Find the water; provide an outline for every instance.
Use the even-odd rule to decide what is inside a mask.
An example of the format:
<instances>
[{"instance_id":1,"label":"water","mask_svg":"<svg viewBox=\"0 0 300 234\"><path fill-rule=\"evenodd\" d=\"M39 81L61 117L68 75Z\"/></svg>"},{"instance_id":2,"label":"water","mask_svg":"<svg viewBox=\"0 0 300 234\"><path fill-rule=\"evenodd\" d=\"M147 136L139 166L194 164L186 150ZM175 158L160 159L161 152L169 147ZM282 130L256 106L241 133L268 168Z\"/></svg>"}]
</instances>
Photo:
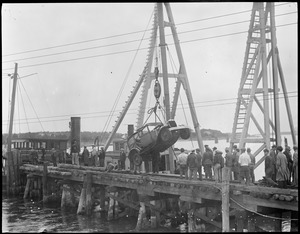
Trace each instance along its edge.
<instances>
[{"instance_id":1,"label":"water","mask_svg":"<svg viewBox=\"0 0 300 234\"><path fill-rule=\"evenodd\" d=\"M137 218L135 217L125 217L117 220L107 221L105 213L95 212L94 211L90 217L83 215L77 215L76 210L70 211L62 211L60 208L60 204L54 204L45 206L42 202L32 200L25 200L21 198L8 198L2 197L2 232L17 233L57 232L60 233L62 232L67 233L75 232L86 233L126 233L135 232L134 230L136 226ZM143 232L182 232L179 227L158 227L160 228L149 230L143 230Z\"/></svg>"}]
</instances>

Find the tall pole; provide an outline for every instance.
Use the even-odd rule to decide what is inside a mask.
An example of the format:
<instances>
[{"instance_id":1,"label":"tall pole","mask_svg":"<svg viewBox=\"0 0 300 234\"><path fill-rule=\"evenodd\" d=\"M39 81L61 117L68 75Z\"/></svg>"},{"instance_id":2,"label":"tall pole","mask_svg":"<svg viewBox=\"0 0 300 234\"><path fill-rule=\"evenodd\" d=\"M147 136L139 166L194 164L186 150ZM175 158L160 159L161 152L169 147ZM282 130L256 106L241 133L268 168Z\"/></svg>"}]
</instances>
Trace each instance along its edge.
<instances>
[{"instance_id":1,"label":"tall pole","mask_svg":"<svg viewBox=\"0 0 300 234\"><path fill-rule=\"evenodd\" d=\"M166 50L166 46L164 28L163 7L163 3L157 3L158 15L159 32L160 36L160 43L159 45L161 50L162 68L163 77L164 95L164 102L166 113L166 120L170 120L170 99L169 94L168 73L167 65ZM169 169L171 173L174 173L175 168L174 163L174 158L173 151L170 147L169 150L169 164L170 168Z\"/></svg>"},{"instance_id":2,"label":"tall pole","mask_svg":"<svg viewBox=\"0 0 300 234\"><path fill-rule=\"evenodd\" d=\"M9 130L7 144L8 142L8 148L7 152L11 152L11 145L12 137L13 123L14 115L15 97L16 92L17 78L17 73L18 65L19 64L15 63L15 68L13 78L13 86L12 97L11 110L10 119Z\"/></svg>"}]
</instances>

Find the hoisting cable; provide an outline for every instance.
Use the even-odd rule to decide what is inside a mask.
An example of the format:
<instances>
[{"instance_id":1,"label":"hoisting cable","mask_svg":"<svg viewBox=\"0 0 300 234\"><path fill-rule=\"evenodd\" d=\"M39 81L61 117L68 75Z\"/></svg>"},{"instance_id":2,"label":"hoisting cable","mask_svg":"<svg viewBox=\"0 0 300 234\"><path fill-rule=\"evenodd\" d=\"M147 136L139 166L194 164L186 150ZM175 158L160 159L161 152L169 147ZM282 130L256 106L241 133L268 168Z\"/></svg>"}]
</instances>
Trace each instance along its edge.
<instances>
[{"instance_id":1,"label":"hoisting cable","mask_svg":"<svg viewBox=\"0 0 300 234\"><path fill-rule=\"evenodd\" d=\"M150 23L152 17L154 13L154 11L153 11L148 22L146 29L141 39L137 49L136 51L133 59L128 70L124 80L120 89L116 99L111 110L109 114L109 116L106 122L101 134L100 139L99 141L102 142L103 135L110 123L112 117L114 113L119 100L124 88L128 78L134 62L140 49L143 39L144 41L145 34L148 29L148 27Z\"/></svg>"}]
</instances>

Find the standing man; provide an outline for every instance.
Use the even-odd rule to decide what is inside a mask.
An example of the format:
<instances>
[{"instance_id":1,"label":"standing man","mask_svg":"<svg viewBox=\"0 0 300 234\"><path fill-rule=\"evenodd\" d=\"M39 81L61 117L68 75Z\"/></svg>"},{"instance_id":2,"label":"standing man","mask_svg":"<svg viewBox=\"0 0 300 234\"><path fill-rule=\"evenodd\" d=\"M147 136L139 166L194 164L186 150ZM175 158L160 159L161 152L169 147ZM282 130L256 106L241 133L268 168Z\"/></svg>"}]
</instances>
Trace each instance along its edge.
<instances>
[{"instance_id":1,"label":"standing man","mask_svg":"<svg viewBox=\"0 0 300 234\"><path fill-rule=\"evenodd\" d=\"M189 180L191 180L193 178L195 180L197 180L198 161L196 154L195 155L195 150L192 150L190 154L188 155L187 160L187 166L190 170Z\"/></svg>"},{"instance_id":2,"label":"standing man","mask_svg":"<svg viewBox=\"0 0 300 234\"><path fill-rule=\"evenodd\" d=\"M264 149L265 163L265 177L269 179L272 179L274 172L274 160L270 154L269 155L269 151L268 149Z\"/></svg>"},{"instance_id":3,"label":"standing man","mask_svg":"<svg viewBox=\"0 0 300 234\"><path fill-rule=\"evenodd\" d=\"M225 150L225 170L227 170L227 173L225 174L229 174L229 179L231 182L232 178L232 169L234 160L233 156L230 152L228 147L226 147Z\"/></svg>"},{"instance_id":4,"label":"standing man","mask_svg":"<svg viewBox=\"0 0 300 234\"><path fill-rule=\"evenodd\" d=\"M97 151L95 146L93 146L90 159L89 162L90 160L89 166L95 166L96 159L97 155Z\"/></svg>"},{"instance_id":5,"label":"standing man","mask_svg":"<svg viewBox=\"0 0 300 234\"><path fill-rule=\"evenodd\" d=\"M53 165L54 166L56 167L57 165L57 161L56 152L55 148L52 148L51 153L51 157Z\"/></svg>"},{"instance_id":6,"label":"standing man","mask_svg":"<svg viewBox=\"0 0 300 234\"><path fill-rule=\"evenodd\" d=\"M277 168L276 180L280 188L287 188L287 182L289 178L289 174L288 163L286 156L282 153L283 149L283 147L282 146L278 146L277 149L278 153L276 157L276 170Z\"/></svg>"},{"instance_id":7,"label":"standing man","mask_svg":"<svg viewBox=\"0 0 300 234\"><path fill-rule=\"evenodd\" d=\"M272 145L272 147L270 151L270 156L273 160L274 166L273 164L274 171L272 177L272 179L275 183L276 181L276 176L277 172L276 163L277 159L276 161L277 153L276 149L277 147L276 145Z\"/></svg>"},{"instance_id":8,"label":"standing man","mask_svg":"<svg viewBox=\"0 0 300 234\"><path fill-rule=\"evenodd\" d=\"M239 172L240 170L238 160L239 162L239 151L236 144L235 146L234 144L233 148L233 152L232 152L234 160L233 161L233 168L232 168L234 176L234 180L239 180Z\"/></svg>"},{"instance_id":9,"label":"standing man","mask_svg":"<svg viewBox=\"0 0 300 234\"><path fill-rule=\"evenodd\" d=\"M181 148L181 152L178 156L178 163L180 171L180 178L183 178L183 174L185 175L185 179L188 179L187 164L187 159L188 155L184 152L184 148Z\"/></svg>"},{"instance_id":10,"label":"standing man","mask_svg":"<svg viewBox=\"0 0 300 234\"><path fill-rule=\"evenodd\" d=\"M126 153L125 153L123 148L121 148L120 155L120 170L125 170L125 163L126 157Z\"/></svg>"},{"instance_id":11,"label":"standing man","mask_svg":"<svg viewBox=\"0 0 300 234\"><path fill-rule=\"evenodd\" d=\"M292 155L290 151L291 150L289 146L286 146L285 149L286 150L282 153L286 156L288 164L289 173L288 182L287 180L288 185L291 185L291 179L293 172L292 174L293 168L293 164Z\"/></svg>"},{"instance_id":12,"label":"standing man","mask_svg":"<svg viewBox=\"0 0 300 234\"><path fill-rule=\"evenodd\" d=\"M153 152L152 155L152 161L153 173L159 173L159 169L160 157L160 152Z\"/></svg>"},{"instance_id":13,"label":"standing man","mask_svg":"<svg viewBox=\"0 0 300 234\"><path fill-rule=\"evenodd\" d=\"M206 148L205 146L205 151L203 155L203 165L205 174L205 178L208 179L212 179L212 172L213 158L213 154L211 149L207 146Z\"/></svg>"},{"instance_id":14,"label":"standing man","mask_svg":"<svg viewBox=\"0 0 300 234\"><path fill-rule=\"evenodd\" d=\"M250 174L250 179L253 184L255 181L254 168L256 161L254 156L251 152L251 149L249 148L247 148L247 152L250 157L251 161L250 166L249 164Z\"/></svg>"},{"instance_id":15,"label":"standing man","mask_svg":"<svg viewBox=\"0 0 300 234\"><path fill-rule=\"evenodd\" d=\"M83 158L84 166L88 166L89 164L89 154L90 154L86 146L84 146L83 154L82 152Z\"/></svg>"},{"instance_id":16,"label":"standing man","mask_svg":"<svg viewBox=\"0 0 300 234\"><path fill-rule=\"evenodd\" d=\"M246 179L246 185L249 185L250 179L250 170L249 166L251 162L251 159L247 152L245 148L242 148L241 151L241 155L239 156L239 160L238 162L240 166L240 179L242 183L244 183L244 179Z\"/></svg>"},{"instance_id":17,"label":"standing man","mask_svg":"<svg viewBox=\"0 0 300 234\"><path fill-rule=\"evenodd\" d=\"M293 186L294 184L297 188L298 186L298 147L296 146L293 147L294 152L293 157L293 174L294 172L293 177Z\"/></svg>"},{"instance_id":18,"label":"standing man","mask_svg":"<svg viewBox=\"0 0 300 234\"><path fill-rule=\"evenodd\" d=\"M99 155L99 161L100 167L104 167L105 156L105 152L104 147L101 147L101 149Z\"/></svg>"},{"instance_id":19,"label":"standing man","mask_svg":"<svg viewBox=\"0 0 300 234\"><path fill-rule=\"evenodd\" d=\"M72 164L77 165L79 165L79 155L78 157L79 148L78 148L76 140L75 139L71 148L72 158Z\"/></svg>"},{"instance_id":20,"label":"standing man","mask_svg":"<svg viewBox=\"0 0 300 234\"><path fill-rule=\"evenodd\" d=\"M224 167L224 163L222 155L222 152L218 150L216 150L215 153L215 155L213 159L214 176L215 181L218 182L223 182L221 181L222 177L222 168Z\"/></svg>"},{"instance_id":21,"label":"standing man","mask_svg":"<svg viewBox=\"0 0 300 234\"><path fill-rule=\"evenodd\" d=\"M200 150L198 147L196 150L196 154L198 161L198 168L199 180L202 181L202 156L200 152Z\"/></svg>"}]
</instances>

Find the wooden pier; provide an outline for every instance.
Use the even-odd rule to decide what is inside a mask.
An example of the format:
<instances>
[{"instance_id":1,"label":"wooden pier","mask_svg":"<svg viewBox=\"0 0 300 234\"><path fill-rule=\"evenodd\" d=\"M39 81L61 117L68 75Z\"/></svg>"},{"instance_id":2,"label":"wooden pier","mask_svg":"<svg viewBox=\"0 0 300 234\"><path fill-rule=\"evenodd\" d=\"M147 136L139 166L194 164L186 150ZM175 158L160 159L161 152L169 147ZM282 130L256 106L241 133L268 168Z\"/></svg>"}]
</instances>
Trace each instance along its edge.
<instances>
[{"instance_id":1,"label":"wooden pier","mask_svg":"<svg viewBox=\"0 0 300 234\"><path fill-rule=\"evenodd\" d=\"M255 221L261 217L273 217L274 225L274 231L281 231L281 222L283 218L291 219L292 223L298 219L298 189L283 189L253 185L248 186L238 183L228 181L224 170L222 184L211 180L192 180L180 179L179 175L158 173L159 174L148 173L134 174L129 171L121 171L117 170L108 172L102 167L91 167L66 164L59 164L56 168L47 162L43 165L37 165L25 164L19 167L20 175L24 183L24 198L33 197L40 197L45 202L60 200L62 210L71 206L77 214L89 215L96 210L107 212L107 219L111 220L128 215L137 215L136 231L146 228L156 228L164 219L169 218L176 220L180 214L186 214L189 232L203 231L207 225L211 225L218 230L223 232L248 230L249 231L260 230Z\"/></svg>"}]
</instances>

